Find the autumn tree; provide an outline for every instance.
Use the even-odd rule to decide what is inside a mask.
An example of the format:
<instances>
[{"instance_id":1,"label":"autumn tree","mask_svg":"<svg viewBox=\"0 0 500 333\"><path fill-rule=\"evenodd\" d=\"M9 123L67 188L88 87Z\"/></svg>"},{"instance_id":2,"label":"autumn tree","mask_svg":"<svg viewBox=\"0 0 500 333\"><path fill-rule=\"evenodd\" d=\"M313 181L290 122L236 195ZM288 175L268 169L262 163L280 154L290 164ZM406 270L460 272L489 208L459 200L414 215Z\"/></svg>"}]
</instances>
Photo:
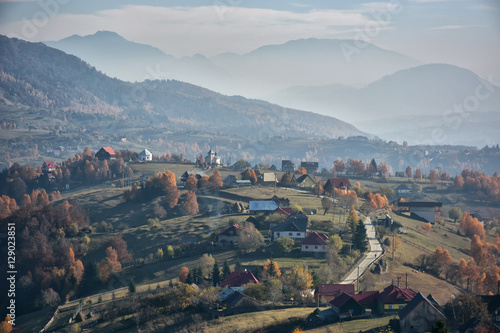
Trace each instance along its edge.
<instances>
[{"instance_id":1,"label":"autumn tree","mask_svg":"<svg viewBox=\"0 0 500 333\"><path fill-rule=\"evenodd\" d=\"M126 242L120 235L116 235L108 240L106 243L106 245L111 247L116 251L117 255L117 260L122 264L129 263L133 261L133 256L130 252L129 253L127 248L128 246Z\"/></svg>"},{"instance_id":2,"label":"autumn tree","mask_svg":"<svg viewBox=\"0 0 500 333\"><path fill-rule=\"evenodd\" d=\"M242 179L246 180L250 180L251 181L252 185L255 185L257 181L257 177L255 173L255 170L251 169L249 169L243 172L243 174Z\"/></svg>"},{"instance_id":3,"label":"autumn tree","mask_svg":"<svg viewBox=\"0 0 500 333\"><path fill-rule=\"evenodd\" d=\"M13 327L13 326L11 323L11 319L9 315L7 315L4 321L0 323L0 333L9 333L12 331Z\"/></svg>"},{"instance_id":4,"label":"autumn tree","mask_svg":"<svg viewBox=\"0 0 500 333\"><path fill-rule=\"evenodd\" d=\"M278 262L269 259L268 258L266 263L263 267L262 276L263 279L266 279L270 277L281 277L281 272L277 263Z\"/></svg>"},{"instance_id":5,"label":"autumn tree","mask_svg":"<svg viewBox=\"0 0 500 333\"><path fill-rule=\"evenodd\" d=\"M411 167L411 166L408 165L406 168L405 173L408 178L410 178L412 174L412 170L413 171Z\"/></svg>"},{"instance_id":6,"label":"autumn tree","mask_svg":"<svg viewBox=\"0 0 500 333\"><path fill-rule=\"evenodd\" d=\"M204 253L202 257L200 266L202 271L201 273L202 277L208 277L210 274L212 270L215 260L211 254Z\"/></svg>"},{"instance_id":7,"label":"autumn tree","mask_svg":"<svg viewBox=\"0 0 500 333\"><path fill-rule=\"evenodd\" d=\"M343 160L339 159L338 159L334 161L334 165L333 167L334 171L338 173L342 173L344 172L346 168L344 163Z\"/></svg>"},{"instance_id":8,"label":"autumn tree","mask_svg":"<svg viewBox=\"0 0 500 333\"><path fill-rule=\"evenodd\" d=\"M41 295L41 300L43 305L49 307L55 308L60 302L60 298L58 293L51 288L46 289L42 290Z\"/></svg>"},{"instance_id":9,"label":"autumn tree","mask_svg":"<svg viewBox=\"0 0 500 333\"><path fill-rule=\"evenodd\" d=\"M166 198L168 206L171 208L175 207L177 205L179 197L180 197L180 192L177 187L176 181L175 174L167 170L164 174L165 174L166 180L165 191L166 189Z\"/></svg>"},{"instance_id":10,"label":"autumn tree","mask_svg":"<svg viewBox=\"0 0 500 333\"><path fill-rule=\"evenodd\" d=\"M382 177L387 177L387 176L389 172L389 168L386 162L384 162L378 165L378 171Z\"/></svg>"},{"instance_id":11,"label":"autumn tree","mask_svg":"<svg viewBox=\"0 0 500 333\"><path fill-rule=\"evenodd\" d=\"M439 173L435 170L430 170L428 177L432 184L436 185L438 183L439 179Z\"/></svg>"},{"instance_id":12,"label":"autumn tree","mask_svg":"<svg viewBox=\"0 0 500 333\"><path fill-rule=\"evenodd\" d=\"M199 208L196 195L194 191L189 191L186 193L186 197L183 203L183 211L185 215L194 215L198 213L199 212Z\"/></svg>"},{"instance_id":13,"label":"autumn tree","mask_svg":"<svg viewBox=\"0 0 500 333\"><path fill-rule=\"evenodd\" d=\"M186 189L190 191L194 191L197 189L197 185L198 181L195 174L189 174L189 175L186 180L185 187Z\"/></svg>"},{"instance_id":14,"label":"autumn tree","mask_svg":"<svg viewBox=\"0 0 500 333\"><path fill-rule=\"evenodd\" d=\"M479 221L477 218L473 218L469 213L470 212L464 212L464 213L461 220L460 227L461 232L465 235L468 236L478 235L482 241L485 237L485 233L483 225Z\"/></svg>"},{"instance_id":15,"label":"autumn tree","mask_svg":"<svg viewBox=\"0 0 500 333\"><path fill-rule=\"evenodd\" d=\"M296 171L296 174L307 174L307 172L305 168L303 167L300 168L300 169Z\"/></svg>"},{"instance_id":16,"label":"autumn tree","mask_svg":"<svg viewBox=\"0 0 500 333\"><path fill-rule=\"evenodd\" d=\"M462 190L464 185L464 180L462 176L462 175L458 174L454 179L454 186L456 190Z\"/></svg>"},{"instance_id":17,"label":"autumn tree","mask_svg":"<svg viewBox=\"0 0 500 333\"><path fill-rule=\"evenodd\" d=\"M187 279L189 272L190 272L188 267L187 269L185 266L180 269L178 277L180 282L185 283Z\"/></svg>"},{"instance_id":18,"label":"autumn tree","mask_svg":"<svg viewBox=\"0 0 500 333\"><path fill-rule=\"evenodd\" d=\"M215 171L211 177L209 179L210 184L215 188L219 188L223 185L220 172L217 170L215 170Z\"/></svg>"},{"instance_id":19,"label":"autumn tree","mask_svg":"<svg viewBox=\"0 0 500 333\"><path fill-rule=\"evenodd\" d=\"M420 169L416 169L414 175L414 179L418 181L422 180L423 176L423 175Z\"/></svg>"},{"instance_id":20,"label":"autumn tree","mask_svg":"<svg viewBox=\"0 0 500 333\"><path fill-rule=\"evenodd\" d=\"M311 288L313 284L313 278L311 274L304 266L300 265L294 265L292 269L286 278L288 285L289 286L299 291L307 290Z\"/></svg>"},{"instance_id":21,"label":"autumn tree","mask_svg":"<svg viewBox=\"0 0 500 333\"><path fill-rule=\"evenodd\" d=\"M112 274L115 273L121 272L122 267L118 259L117 251L111 247L106 248L106 258L101 261L98 266L99 276L102 282L107 282Z\"/></svg>"}]
</instances>

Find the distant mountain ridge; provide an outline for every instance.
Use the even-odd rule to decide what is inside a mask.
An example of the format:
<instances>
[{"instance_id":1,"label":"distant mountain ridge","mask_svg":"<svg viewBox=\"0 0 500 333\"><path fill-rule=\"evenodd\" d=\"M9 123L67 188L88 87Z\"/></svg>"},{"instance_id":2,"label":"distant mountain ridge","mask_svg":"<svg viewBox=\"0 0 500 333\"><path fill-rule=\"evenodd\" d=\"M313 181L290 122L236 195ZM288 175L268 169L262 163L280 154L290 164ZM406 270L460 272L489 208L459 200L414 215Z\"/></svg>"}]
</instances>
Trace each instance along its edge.
<instances>
[{"instance_id":1,"label":"distant mountain ridge","mask_svg":"<svg viewBox=\"0 0 500 333\"><path fill-rule=\"evenodd\" d=\"M336 116L352 123L364 130L392 140L409 140L416 143L451 144L472 144L480 146L498 143L498 136L494 135L499 121L493 116L500 111L500 87L495 87L469 70L448 64L426 64L396 72L361 88L337 86L303 87L291 87L269 95L266 99L285 106L299 108ZM486 97L476 98L477 89ZM473 131L482 125L484 130L479 132ZM434 134L437 130L442 134L438 135Z\"/></svg>"},{"instance_id":2,"label":"distant mountain ridge","mask_svg":"<svg viewBox=\"0 0 500 333\"><path fill-rule=\"evenodd\" d=\"M141 81L147 78L175 79L200 85L225 94L236 94L254 98L260 98L270 93L295 85L320 85L341 84L361 86L398 70L415 66L421 63L410 57L369 44L358 54L347 57L342 50L342 46L354 44L352 40L318 39L314 38L295 40L279 45L266 45L246 54L240 55L231 52L208 58L200 55L178 59L165 53L159 54L141 44L129 41L125 48L125 39L115 33L107 32L99 32L89 36L74 36L58 41L45 44L77 56L108 75L129 81ZM122 52L115 52L115 43L122 47Z\"/></svg>"},{"instance_id":3,"label":"distant mountain ridge","mask_svg":"<svg viewBox=\"0 0 500 333\"><path fill-rule=\"evenodd\" d=\"M334 138L340 136L362 135L362 133L353 126L334 118L281 107L263 101L246 99L238 96L228 97L194 85L173 80L165 81L147 81L139 83L132 83L110 78L96 70L78 58L47 46L41 43L32 43L0 36L0 95L5 103L16 104L53 110L58 110L68 116L115 120L115 126L123 128L141 126L159 126L171 131L197 131L263 138L276 136L293 137L313 137Z\"/></svg>"}]
</instances>

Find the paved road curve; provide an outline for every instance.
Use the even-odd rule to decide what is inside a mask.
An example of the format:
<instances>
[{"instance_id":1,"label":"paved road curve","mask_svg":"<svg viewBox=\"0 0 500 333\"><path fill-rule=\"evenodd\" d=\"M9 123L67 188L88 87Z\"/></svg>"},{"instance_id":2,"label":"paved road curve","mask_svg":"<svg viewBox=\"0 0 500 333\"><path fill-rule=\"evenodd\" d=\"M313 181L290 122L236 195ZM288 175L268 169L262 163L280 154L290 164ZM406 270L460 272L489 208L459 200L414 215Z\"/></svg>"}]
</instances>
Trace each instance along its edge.
<instances>
[{"instance_id":1,"label":"paved road curve","mask_svg":"<svg viewBox=\"0 0 500 333\"><path fill-rule=\"evenodd\" d=\"M370 250L367 255L354 269L340 284L346 284L355 283L357 279L358 275L358 266L359 268L359 275L360 277L363 273L370 265L372 263L382 255L382 250L381 246L379 242L375 236L375 229L371 223L370 217L366 217L364 221L367 231L367 235L369 243Z\"/></svg>"}]
</instances>

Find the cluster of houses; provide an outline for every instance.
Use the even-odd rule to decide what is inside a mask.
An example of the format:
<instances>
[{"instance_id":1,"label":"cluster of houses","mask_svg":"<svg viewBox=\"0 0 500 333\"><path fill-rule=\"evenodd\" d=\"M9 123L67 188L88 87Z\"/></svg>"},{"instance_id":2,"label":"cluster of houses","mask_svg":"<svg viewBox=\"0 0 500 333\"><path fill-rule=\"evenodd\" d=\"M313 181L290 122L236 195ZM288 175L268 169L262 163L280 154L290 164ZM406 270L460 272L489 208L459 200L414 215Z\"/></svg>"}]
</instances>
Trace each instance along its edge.
<instances>
[{"instance_id":1,"label":"cluster of houses","mask_svg":"<svg viewBox=\"0 0 500 333\"><path fill-rule=\"evenodd\" d=\"M316 324L361 318L369 318L373 316L398 314L402 333L409 333L425 332L431 329L437 320L446 318L443 313L443 308L431 295L425 296L421 293L409 288L401 288L393 284L380 291L363 291L355 294L355 284L319 284L314 291L314 297L318 303L327 303L330 307L324 311L316 310L306 320L311 324ZM252 272L244 268L238 270L230 274L219 286L224 289L218 294L219 300L231 308L244 310L261 307L262 303L246 295L244 291L247 285L260 283Z\"/></svg>"},{"instance_id":2,"label":"cluster of houses","mask_svg":"<svg viewBox=\"0 0 500 333\"><path fill-rule=\"evenodd\" d=\"M286 237L294 240L300 242L301 252L308 253L323 253L327 252L328 242L329 237L325 234L316 232L310 232L308 229L308 216L301 212L293 212L289 206L291 202L286 198L279 198L275 196L269 200L253 200L249 202L249 210L251 214L263 213L268 214L280 214L286 217L285 221L281 223L271 223L269 231L270 231L268 240L275 241L280 238ZM233 246L237 245L239 232L247 232L246 228L237 224L233 224L217 234L217 241L219 246ZM257 221L251 215L246 221L254 223Z\"/></svg>"}]
</instances>

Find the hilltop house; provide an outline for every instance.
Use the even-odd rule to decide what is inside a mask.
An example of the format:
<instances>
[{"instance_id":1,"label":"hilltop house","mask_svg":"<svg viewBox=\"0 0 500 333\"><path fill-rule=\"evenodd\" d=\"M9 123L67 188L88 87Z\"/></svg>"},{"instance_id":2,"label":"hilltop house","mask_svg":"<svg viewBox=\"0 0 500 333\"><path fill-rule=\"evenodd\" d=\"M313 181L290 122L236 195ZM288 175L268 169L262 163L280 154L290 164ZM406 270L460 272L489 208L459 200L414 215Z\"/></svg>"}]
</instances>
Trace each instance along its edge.
<instances>
[{"instance_id":1,"label":"hilltop house","mask_svg":"<svg viewBox=\"0 0 500 333\"><path fill-rule=\"evenodd\" d=\"M315 288L314 295L316 301L321 301L322 297L328 303L338 296L343 293L354 294L355 290L355 284L320 284Z\"/></svg>"},{"instance_id":2,"label":"hilltop house","mask_svg":"<svg viewBox=\"0 0 500 333\"><path fill-rule=\"evenodd\" d=\"M313 188L316 184L316 179L312 176L308 174L294 174L293 178L292 179L292 185L302 188L306 188L309 189Z\"/></svg>"},{"instance_id":3,"label":"hilltop house","mask_svg":"<svg viewBox=\"0 0 500 333\"><path fill-rule=\"evenodd\" d=\"M52 161L45 161L42 166L42 172L47 173L51 172L56 170L56 166L54 162Z\"/></svg>"},{"instance_id":4,"label":"hilltop house","mask_svg":"<svg viewBox=\"0 0 500 333\"><path fill-rule=\"evenodd\" d=\"M432 302L421 293L419 292L413 298L399 313L401 333L421 333L430 331L438 319L446 320L445 316L441 312Z\"/></svg>"},{"instance_id":5,"label":"hilltop house","mask_svg":"<svg viewBox=\"0 0 500 333\"><path fill-rule=\"evenodd\" d=\"M439 208L443 206L441 202L414 201L410 202L399 201L397 206L403 208L400 210L405 211L403 210L409 211L411 216L414 218L422 220L425 222L429 222L434 225L436 217L436 211L439 211Z\"/></svg>"},{"instance_id":6,"label":"hilltop house","mask_svg":"<svg viewBox=\"0 0 500 333\"><path fill-rule=\"evenodd\" d=\"M295 165L292 161L288 160L282 160L282 171L284 172L293 173L295 170Z\"/></svg>"},{"instance_id":7,"label":"hilltop house","mask_svg":"<svg viewBox=\"0 0 500 333\"><path fill-rule=\"evenodd\" d=\"M304 239L306 236L308 220L307 216L300 212L290 215L285 222L279 224L271 229L271 236L273 240L284 237L295 239Z\"/></svg>"},{"instance_id":8,"label":"hilltop house","mask_svg":"<svg viewBox=\"0 0 500 333\"><path fill-rule=\"evenodd\" d=\"M152 161L152 153L147 149L145 149L139 153L138 156L139 161Z\"/></svg>"},{"instance_id":9,"label":"hilltop house","mask_svg":"<svg viewBox=\"0 0 500 333\"><path fill-rule=\"evenodd\" d=\"M116 158L116 154L114 150L110 147L103 147L95 154L95 158L102 161L103 160L111 160Z\"/></svg>"},{"instance_id":10,"label":"hilltop house","mask_svg":"<svg viewBox=\"0 0 500 333\"><path fill-rule=\"evenodd\" d=\"M245 285L252 283L258 284L259 282L256 278L251 271L244 271L242 272L232 272L220 285L221 288L229 287L235 290L243 291Z\"/></svg>"},{"instance_id":11,"label":"hilltop house","mask_svg":"<svg viewBox=\"0 0 500 333\"><path fill-rule=\"evenodd\" d=\"M263 173L260 178L261 183L265 185L276 185L276 184L278 181L275 174L273 173Z\"/></svg>"},{"instance_id":12,"label":"hilltop house","mask_svg":"<svg viewBox=\"0 0 500 333\"><path fill-rule=\"evenodd\" d=\"M317 172L319 167L319 166L318 162L301 162L301 168L303 168L306 170L307 174L313 174Z\"/></svg>"},{"instance_id":13,"label":"hilltop house","mask_svg":"<svg viewBox=\"0 0 500 333\"><path fill-rule=\"evenodd\" d=\"M335 187L337 189L348 190L351 188L351 184L347 178L329 178L324 187L325 192L332 193Z\"/></svg>"},{"instance_id":14,"label":"hilltop house","mask_svg":"<svg viewBox=\"0 0 500 333\"><path fill-rule=\"evenodd\" d=\"M325 234L321 233L313 232L306 238L301 242L301 252L307 252L326 253L328 245L328 236Z\"/></svg>"},{"instance_id":15,"label":"hilltop house","mask_svg":"<svg viewBox=\"0 0 500 333\"><path fill-rule=\"evenodd\" d=\"M255 200L253 201L249 201L249 209L251 214L255 214L261 212L266 213L270 213L274 211L279 207L274 200Z\"/></svg>"}]
</instances>

